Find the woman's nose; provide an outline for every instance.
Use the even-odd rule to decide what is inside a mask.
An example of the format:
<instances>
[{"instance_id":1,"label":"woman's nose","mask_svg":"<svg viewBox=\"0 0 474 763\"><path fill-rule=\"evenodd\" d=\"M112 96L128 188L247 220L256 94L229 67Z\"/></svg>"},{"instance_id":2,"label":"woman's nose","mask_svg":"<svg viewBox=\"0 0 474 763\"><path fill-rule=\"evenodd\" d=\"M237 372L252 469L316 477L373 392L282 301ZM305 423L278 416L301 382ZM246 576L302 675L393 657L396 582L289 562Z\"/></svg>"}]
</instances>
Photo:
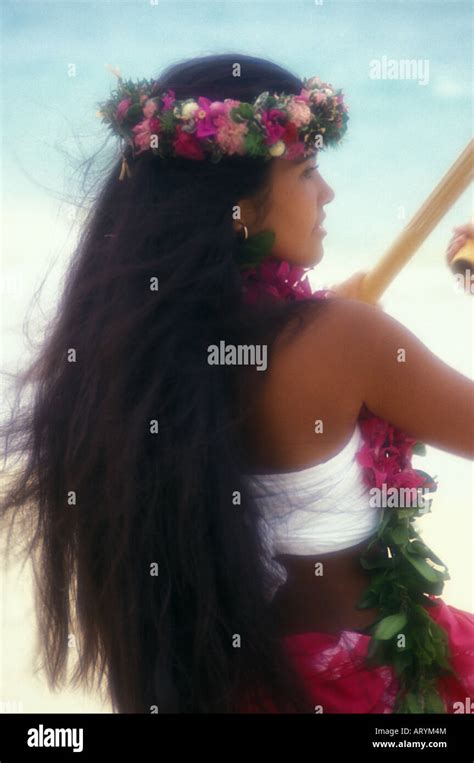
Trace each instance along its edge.
<instances>
[{"instance_id":1,"label":"woman's nose","mask_svg":"<svg viewBox=\"0 0 474 763\"><path fill-rule=\"evenodd\" d=\"M329 203L333 201L335 197L335 193L331 186L328 185L330 184L325 183L326 188L325 189L325 202L323 203Z\"/></svg>"}]
</instances>

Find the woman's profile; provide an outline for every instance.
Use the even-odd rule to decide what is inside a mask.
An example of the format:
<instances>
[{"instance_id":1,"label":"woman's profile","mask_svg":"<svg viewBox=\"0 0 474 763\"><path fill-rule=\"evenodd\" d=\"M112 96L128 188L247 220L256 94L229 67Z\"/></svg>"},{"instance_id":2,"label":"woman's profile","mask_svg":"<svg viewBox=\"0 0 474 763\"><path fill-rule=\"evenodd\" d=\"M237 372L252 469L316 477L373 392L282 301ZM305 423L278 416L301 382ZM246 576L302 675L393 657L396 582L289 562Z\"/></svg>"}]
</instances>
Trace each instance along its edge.
<instances>
[{"instance_id":1,"label":"woman's profile","mask_svg":"<svg viewBox=\"0 0 474 763\"><path fill-rule=\"evenodd\" d=\"M411 536L408 514L391 529L393 546L380 534L382 508L371 504L365 476L376 463L364 437L387 432L397 440L387 458L403 455L407 480L420 487L409 461L413 444L423 442L474 460L474 383L433 355L414 334L379 308L357 301L358 276L329 292L313 294L302 276L323 258L325 208L336 195L317 168L318 151L340 146L349 118L343 94L314 76L304 81L272 61L230 52L182 61L136 86L119 76L116 96L104 103L101 115L120 139L121 155L115 158L90 210L69 269L55 319L37 357L18 380L19 393L34 392L3 427L8 458L22 458L2 502L2 520L19 521L26 551L34 561L43 661L51 687L60 683L68 663L68 639L73 632L79 653L74 682L88 684L99 678L117 713L150 713L336 712L395 713L402 685L397 677L421 666L403 707L455 713L454 703L474 694L474 616L436 599L437 581L426 570L430 550ZM408 634L407 642L381 666L366 663L372 632L383 623L386 644ZM374 538L383 549L386 586L382 591L360 557ZM449 249L449 258L472 231L464 227ZM402 486L399 467L391 469L392 484ZM357 606L369 586L373 594L364 608ZM433 640L419 645L416 635L430 633Z\"/></svg>"}]
</instances>

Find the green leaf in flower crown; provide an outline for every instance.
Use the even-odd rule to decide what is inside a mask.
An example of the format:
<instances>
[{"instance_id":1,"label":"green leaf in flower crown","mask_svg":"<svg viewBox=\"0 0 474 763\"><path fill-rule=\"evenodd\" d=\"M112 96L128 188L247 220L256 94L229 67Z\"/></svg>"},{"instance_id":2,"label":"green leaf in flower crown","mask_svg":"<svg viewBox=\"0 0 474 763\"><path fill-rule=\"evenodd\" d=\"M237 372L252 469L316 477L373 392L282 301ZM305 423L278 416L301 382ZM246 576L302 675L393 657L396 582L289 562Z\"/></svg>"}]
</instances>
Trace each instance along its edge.
<instances>
[{"instance_id":1,"label":"green leaf in flower crown","mask_svg":"<svg viewBox=\"0 0 474 763\"><path fill-rule=\"evenodd\" d=\"M235 119L235 122L239 120L234 117L242 117L242 119L249 120L253 118L254 113L251 104L245 102L241 102L238 107L233 107L230 111L230 115L232 119Z\"/></svg>"},{"instance_id":2,"label":"green leaf in flower crown","mask_svg":"<svg viewBox=\"0 0 474 763\"><path fill-rule=\"evenodd\" d=\"M265 230L251 236L241 244L241 251L239 255L240 268L249 267L254 267L260 263L270 252L274 243L276 235L274 231L270 230Z\"/></svg>"},{"instance_id":3,"label":"green leaf in flower crown","mask_svg":"<svg viewBox=\"0 0 474 763\"><path fill-rule=\"evenodd\" d=\"M165 111L160 114L160 126L161 132L174 133L175 126L174 119L175 119L172 108Z\"/></svg>"},{"instance_id":4,"label":"green leaf in flower crown","mask_svg":"<svg viewBox=\"0 0 474 763\"><path fill-rule=\"evenodd\" d=\"M124 124L134 124L139 118L143 116L142 107L138 104L132 104L128 109L125 116L124 121L123 119Z\"/></svg>"},{"instance_id":5,"label":"green leaf in flower crown","mask_svg":"<svg viewBox=\"0 0 474 763\"><path fill-rule=\"evenodd\" d=\"M375 639L382 640L386 640L390 639L401 631L407 622L407 617L405 613L397 613L399 614L390 615L382 619L378 624L373 635Z\"/></svg>"},{"instance_id":6,"label":"green leaf in flower crown","mask_svg":"<svg viewBox=\"0 0 474 763\"><path fill-rule=\"evenodd\" d=\"M245 153L251 157L255 157L259 156L263 154L265 149L265 144L264 144L262 135L258 128L250 126L248 132L244 138L244 143Z\"/></svg>"}]
</instances>

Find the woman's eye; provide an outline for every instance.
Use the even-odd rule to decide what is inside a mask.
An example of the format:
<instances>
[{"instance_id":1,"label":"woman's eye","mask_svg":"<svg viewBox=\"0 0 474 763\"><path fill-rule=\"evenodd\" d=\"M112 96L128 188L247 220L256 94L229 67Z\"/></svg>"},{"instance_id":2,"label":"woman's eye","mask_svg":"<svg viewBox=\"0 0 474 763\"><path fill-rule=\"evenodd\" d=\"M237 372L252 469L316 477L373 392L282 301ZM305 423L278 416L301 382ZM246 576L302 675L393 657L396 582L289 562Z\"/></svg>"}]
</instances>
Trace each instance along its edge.
<instances>
[{"instance_id":1,"label":"woman's eye","mask_svg":"<svg viewBox=\"0 0 474 763\"><path fill-rule=\"evenodd\" d=\"M309 177L313 172L319 168L319 165L314 165L307 169L303 174L305 177Z\"/></svg>"}]
</instances>

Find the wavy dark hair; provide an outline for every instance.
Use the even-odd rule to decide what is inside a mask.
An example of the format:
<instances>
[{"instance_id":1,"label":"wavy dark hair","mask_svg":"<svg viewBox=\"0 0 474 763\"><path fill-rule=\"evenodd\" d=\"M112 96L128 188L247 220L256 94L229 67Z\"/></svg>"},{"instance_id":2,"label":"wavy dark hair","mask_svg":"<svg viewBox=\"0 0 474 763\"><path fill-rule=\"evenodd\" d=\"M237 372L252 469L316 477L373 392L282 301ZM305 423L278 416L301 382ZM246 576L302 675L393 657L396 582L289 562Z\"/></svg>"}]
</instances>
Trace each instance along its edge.
<instances>
[{"instance_id":1,"label":"wavy dark hair","mask_svg":"<svg viewBox=\"0 0 474 763\"><path fill-rule=\"evenodd\" d=\"M57 311L35 356L15 378L15 402L3 430L7 466L16 453L20 466L8 472L1 519L11 516L10 532L19 520L22 549L33 562L41 654L50 687L58 688L66 672L70 633L75 635L78 657L72 684L105 683L115 712L141 713L150 711L187 713L234 712L251 704L255 712L313 712L313 705L281 646L267 595L268 576L258 524L259 514L242 477L249 465L242 434L249 408L243 390L251 393L259 373L246 386L240 367L208 365L208 347L221 341L267 343L270 357L275 339L324 307L321 300L249 307L243 303L241 274L237 263L241 242L232 225L232 210L240 197L258 198L262 215L269 201L269 161L229 156L217 164L183 159L159 159L146 152L131 162L132 178L119 181L121 160L116 146L111 168L95 195L67 272ZM219 100L229 97L249 102L264 90L299 93L302 81L274 62L234 52L179 61L157 78L159 86L172 87L178 99L202 95ZM241 64L241 76L233 76L234 63Z\"/></svg>"}]
</instances>

